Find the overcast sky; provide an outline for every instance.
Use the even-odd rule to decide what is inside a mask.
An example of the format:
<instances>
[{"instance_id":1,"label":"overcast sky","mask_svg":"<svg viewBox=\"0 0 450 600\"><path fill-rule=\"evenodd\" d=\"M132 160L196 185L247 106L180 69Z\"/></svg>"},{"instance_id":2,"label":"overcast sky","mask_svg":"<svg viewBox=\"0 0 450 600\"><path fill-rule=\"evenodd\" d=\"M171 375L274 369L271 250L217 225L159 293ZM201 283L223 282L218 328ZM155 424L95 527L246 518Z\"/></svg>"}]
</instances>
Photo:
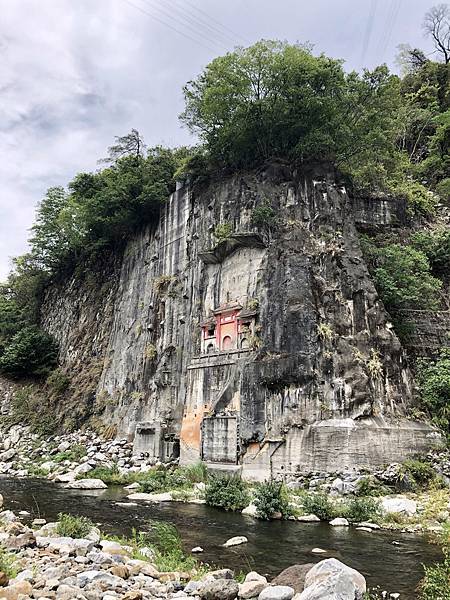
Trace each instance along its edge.
<instances>
[{"instance_id":1,"label":"overcast sky","mask_svg":"<svg viewBox=\"0 0 450 600\"><path fill-rule=\"evenodd\" d=\"M385 61L395 69L396 46L401 42L429 50L431 45L422 36L421 23L425 12L436 2L421 0L0 0L0 281L7 275L10 257L24 252L36 205L49 186L64 185L80 170L94 170L115 136L125 134L133 127L142 132L147 144L177 145L191 142L188 132L180 127L177 116L183 108L182 85L197 75L212 58L238 45L247 45L261 38L313 42L316 51L345 60L347 69L370 67Z\"/></svg>"}]
</instances>

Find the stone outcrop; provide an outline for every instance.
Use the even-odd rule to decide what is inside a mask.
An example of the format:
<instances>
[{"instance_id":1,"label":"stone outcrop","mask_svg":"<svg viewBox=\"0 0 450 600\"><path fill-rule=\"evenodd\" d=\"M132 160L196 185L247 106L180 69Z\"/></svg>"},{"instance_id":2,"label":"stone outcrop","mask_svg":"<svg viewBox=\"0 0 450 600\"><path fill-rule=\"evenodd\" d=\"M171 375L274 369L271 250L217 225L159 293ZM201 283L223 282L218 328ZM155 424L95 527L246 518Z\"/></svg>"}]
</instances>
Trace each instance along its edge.
<instances>
[{"instance_id":1,"label":"stone outcrop","mask_svg":"<svg viewBox=\"0 0 450 600\"><path fill-rule=\"evenodd\" d=\"M178 188L164 207L158 224L141 232L94 273L76 276L47 290L42 312L42 325L60 341L62 367L75 377L76 403L72 396L57 410L77 412L77 403L84 404L84 416L100 415L103 422L134 441L135 449L163 462L179 456L184 464L203 460L226 470L241 469L246 477L257 479L297 472L330 471L375 466L402 459L429 447L437 436L428 426L406 419L413 389L404 354L374 287L361 254L358 230L372 221L378 227L393 226L404 217L401 206L387 201L352 200L333 171L322 166L297 172L283 165L273 165L259 172L232 177L201 190ZM254 226L255 209L270 203L275 216Z\"/></svg>"}]
</instances>

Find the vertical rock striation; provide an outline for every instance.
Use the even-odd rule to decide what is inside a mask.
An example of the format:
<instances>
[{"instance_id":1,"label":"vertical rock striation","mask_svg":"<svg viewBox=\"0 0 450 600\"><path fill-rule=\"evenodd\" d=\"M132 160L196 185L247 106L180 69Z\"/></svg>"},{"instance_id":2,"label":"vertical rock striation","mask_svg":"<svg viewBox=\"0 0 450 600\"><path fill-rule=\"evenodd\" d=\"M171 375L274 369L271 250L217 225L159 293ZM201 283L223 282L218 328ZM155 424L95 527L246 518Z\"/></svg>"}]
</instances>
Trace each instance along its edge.
<instances>
[{"instance_id":1,"label":"vertical rock striation","mask_svg":"<svg viewBox=\"0 0 450 600\"><path fill-rule=\"evenodd\" d=\"M43 325L61 342L61 362L69 372L81 374L91 371L96 390L89 402L102 419L135 440L136 448L164 461L180 453L182 462L204 461L230 469L241 469L246 476L258 479L283 473L373 466L399 459L430 446L435 435L430 427L406 419L411 401L411 381L402 348L375 290L361 253L357 226L392 227L404 218L404 207L385 201L352 201L332 170L319 166L296 171L284 165L272 165L259 172L234 176L199 192L186 187L176 191L164 207L158 224L141 232L93 278L73 277L68 283L48 289L42 312ZM252 225L255 207L271 205L275 216L257 228Z\"/></svg>"}]
</instances>

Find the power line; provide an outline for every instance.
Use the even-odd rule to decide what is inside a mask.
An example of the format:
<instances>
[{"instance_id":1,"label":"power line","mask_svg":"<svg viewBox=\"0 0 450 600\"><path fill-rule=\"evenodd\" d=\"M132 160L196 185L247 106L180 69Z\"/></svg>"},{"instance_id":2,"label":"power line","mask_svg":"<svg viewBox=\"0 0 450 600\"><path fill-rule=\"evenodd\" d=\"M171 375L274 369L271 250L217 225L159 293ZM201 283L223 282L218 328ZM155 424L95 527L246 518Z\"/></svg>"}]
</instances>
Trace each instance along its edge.
<instances>
[{"instance_id":1,"label":"power line","mask_svg":"<svg viewBox=\"0 0 450 600\"><path fill-rule=\"evenodd\" d=\"M223 24L215 18L210 15L205 11L199 8L188 0L183 0L184 3L188 5L193 9L217 25L225 31L227 31L235 37L241 39L245 44L249 44L250 42L249 40L239 34Z\"/></svg>"},{"instance_id":2,"label":"power line","mask_svg":"<svg viewBox=\"0 0 450 600\"><path fill-rule=\"evenodd\" d=\"M139 6L135 4L129 0L121 0L125 3L131 6L137 10L144 14L148 17L157 21L166 27L170 29L178 34L212 52L217 53L217 49L210 46L180 30L168 23L163 20L157 16L151 13Z\"/></svg>"},{"instance_id":3,"label":"power line","mask_svg":"<svg viewBox=\"0 0 450 600\"><path fill-rule=\"evenodd\" d=\"M380 55L380 57L382 60L389 45L391 38L401 6L402 0L398 0L394 7L392 15L385 40L383 48Z\"/></svg>"},{"instance_id":4,"label":"power line","mask_svg":"<svg viewBox=\"0 0 450 600\"><path fill-rule=\"evenodd\" d=\"M371 4L370 6L368 18L364 35L363 40L361 56L361 66L364 66L364 63L369 44L374 22L377 5L378 0L371 0Z\"/></svg>"},{"instance_id":5,"label":"power line","mask_svg":"<svg viewBox=\"0 0 450 600\"><path fill-rule=\"evenodd\" d=\"M182 15L181 16L175 12L168 12L164 7L149 0L140 0L154 10L157 11L170 21L174 22L183 28L185 28L193 34L203 39L207 42L217 46L217 47L221 51L229 49L219 40L202 30L199 30L197 21L192 19L192 17L188 18ZM190 25L188 21L194 22L194 26Z\"/></svg>"},{"instance_id":6,"label":"power line","mask_svg":"<svg viewBox=\"0 0 450 600\"><path fill-rule=\"evenodd\" d=\"M217 27L213 25L203 18L198 16L195 16L193 12L181 5L175 0L175 2L177 5L177 9L186 15L186 19L187 18L191 20L194 19L195 23L205 27L209 30L211 34L215 36L219 35L226 44L231 43L234 47L236 44L236 37L241 37L236 34L229 35L228 33L222 31Z\"/></svg>"},{"instance_id":7,"label":"power line","mask_svg":"<svg viewBox=\"0 0 450 600\"><path fill-rule=\"evenodd\" d=\"M395 0L391 0L389 6L385 22L385 26L383 30L382 31L377 47L377 51L379 54L386 38L389 25L392 19L393 12L395 5Z\"/></svg>"}]
</instances>

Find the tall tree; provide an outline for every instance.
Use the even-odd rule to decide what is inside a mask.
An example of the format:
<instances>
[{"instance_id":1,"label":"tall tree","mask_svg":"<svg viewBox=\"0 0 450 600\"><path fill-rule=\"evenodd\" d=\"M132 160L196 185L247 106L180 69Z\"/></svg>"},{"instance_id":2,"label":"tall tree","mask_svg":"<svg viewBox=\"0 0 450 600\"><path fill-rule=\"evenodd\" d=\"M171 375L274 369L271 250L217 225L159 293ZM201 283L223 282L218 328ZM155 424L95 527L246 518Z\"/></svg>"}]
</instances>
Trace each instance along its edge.
<instances>
[{"instance_id":1,"label":"tall tree","mask_svg":"<svg viewBox=\"0 0 450 600\"><path fill-rule=\"evenodd\" d=\"M429 12L426 13L423 26L425 32L432 37L437 52L441 54L446 65L450 62L450 8L448 4L440 4L431 8Z\"/></svg>"},{"instance_id":2,"label":"tall tree","mask_svg":"<svg viewBox=\"0 0 450 600\"><path fill-rule=\"evenodd\" d=\"M99 160L100 163L113 164L123 157L131 156L137 159L144 157L146 150L146 146L143 139L138 130L133 128L130 133L129 133L124 136L115 136L115 141L116 143L108 148L108 155L106 158Z\"/></svg>"}]
</instances>

